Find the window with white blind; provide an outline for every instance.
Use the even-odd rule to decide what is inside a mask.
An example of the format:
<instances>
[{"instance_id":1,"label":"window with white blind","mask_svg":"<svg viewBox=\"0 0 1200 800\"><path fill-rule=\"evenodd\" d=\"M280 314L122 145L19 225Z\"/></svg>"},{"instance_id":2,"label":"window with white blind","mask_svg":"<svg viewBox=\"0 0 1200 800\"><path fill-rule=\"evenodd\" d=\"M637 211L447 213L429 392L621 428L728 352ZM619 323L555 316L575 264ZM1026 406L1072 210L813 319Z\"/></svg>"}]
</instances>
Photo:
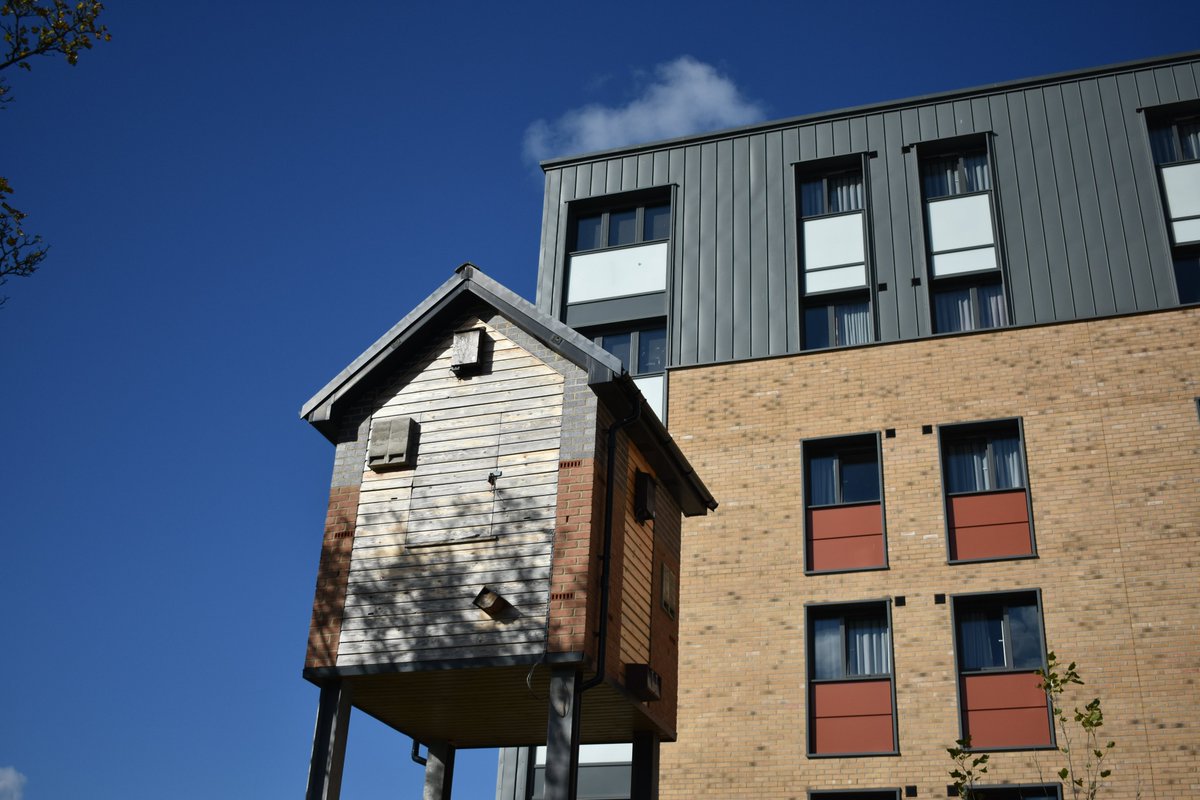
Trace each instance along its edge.
<instances>
[{"instance_id":1,"label":"window with white blind","mask_svg":"<svg viewBox=\"0 0 1200 800\"><path fill-rule=\"evenodd\" d=\"M798 177L801 253L804 288L805 350L864 344L874 340L872 325L866 193L862 158L823 161L816 165L802 165Z\"/></svg>"},{"instance_id":2,"label":"window with white blind","mask_svg":"<svg viewBox=\"0 0 1200 800\"><path fill-rule=\"evenodd\" d=\"M972 147L963 150L922 154L920 166L925 218L934 330L940 333L978 330L1008 326L1009 320L1000 267L1000 260L995 224L995 201L988 152L984 147Z\"/></svg>"},{"instance_id":3,"label":"window with white blind","mask_svg":"<svg viewBox=\"0 0 1200 800\"><path fill-rule=\"evenodd\" d=\"M1172 247L1172 256L1179 302L1184 304L1200 302L1200 109L1191 104L1181 107L1172 107L1164 111L1150 111L1150 148L1159 175L1168 232Z\"/></svg>"}]
</instances>

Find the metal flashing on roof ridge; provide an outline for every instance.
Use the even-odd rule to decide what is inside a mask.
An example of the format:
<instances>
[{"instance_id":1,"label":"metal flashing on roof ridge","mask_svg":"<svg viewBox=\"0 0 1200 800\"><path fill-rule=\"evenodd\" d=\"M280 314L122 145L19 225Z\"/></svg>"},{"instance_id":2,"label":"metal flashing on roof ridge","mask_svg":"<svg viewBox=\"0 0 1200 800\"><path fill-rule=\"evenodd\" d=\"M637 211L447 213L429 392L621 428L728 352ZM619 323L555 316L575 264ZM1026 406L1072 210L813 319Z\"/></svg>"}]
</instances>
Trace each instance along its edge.
<instances>
[{"instance_id":1,"label":"metal flashing on roof ridge","mask_svg":"<svg viewBox=\"0 0 1200 800\"><path fill-rule=\"evenodd\" d=\"M620 156L629 156L689 144L727 139L754 133L782 129L827 120L881 112L891 109L945 101L960 97L989 94L1023 88L1040 84L1049 84L1200 59L1200 50L1196 50L1048 74L913 96L901 99L881 101L768 121L602 150L555 157L541 161L539 165L543 171Z\"/></svg>"}]
</instances>

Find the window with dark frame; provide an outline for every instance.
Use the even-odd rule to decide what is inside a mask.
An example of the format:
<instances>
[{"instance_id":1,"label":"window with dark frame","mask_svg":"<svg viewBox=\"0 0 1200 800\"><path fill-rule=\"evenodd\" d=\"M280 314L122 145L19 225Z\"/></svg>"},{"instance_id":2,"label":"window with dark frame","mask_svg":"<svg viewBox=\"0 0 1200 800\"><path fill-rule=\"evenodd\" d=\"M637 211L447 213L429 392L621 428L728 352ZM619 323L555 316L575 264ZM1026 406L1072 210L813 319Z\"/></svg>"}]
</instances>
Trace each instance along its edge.
<instances>
[{"instance_id":1,"label":"window with dark frame","mask_svg":"<svg viewBox=\"0 0 1200 800\"><path fill-rule=\"evenodd\" d=\"M1011 419L942 426L938 429L949 562L959 562L1033 557L1035 553L1030 496L1028 486L1022 429L1019 419Z\"/></svg>"},{"instance_id":2,"label":"window with dark frame","mask_svg":"<svg viewBox=\"0 0 1200 800\"><path fill-rule=\"evenodd\" d=\"M853 791L841 790L819 791L809 791L808 800L899 800L901 793L899 789L881 789L879 790L861 790Z\"/></svg>"},{"instance_id":3,"label":"window with dark frame","mask_svg":"<svg viewBox=\"0 0 1200 800\"><path fill-rule=\"evenodd\" d=\"M853 571L886 568L879 438L876 434L859 435L806 441L802 444L804 469L803 482L805 510L805 565L808 573Z\"/></svg>"},{"instance_id":4,"label":"window with dark frame","mask_svg":"<svg viewBox=\"0 0 1200 800\"><path fill-rule=\"evenodd\" d=\"M948 152L936 152L922 156L920 164L922 194L926 208L926 230L929 249L933 327L936 333L962 332L1005 327L1010 323L1004 290L994 218L993 180L986 146L976 146Z\"/></svg>"},{"instance_id":5,"label":"window with dark frame","mask_svg":"<svg viewBox=\"0 0 1200 800\"><path fill-rule=\"evenodd\" d=\"M826 169L812 164L802 166L798 178L800 230L804 280L804 350L860 345L873 341L870 280L866 243L866 198L862 162L837 159Z\"/></svg>"},{"instance_id":6,"label":"window with dark frame","mask_svg":"<svg viewBox=\"0 0 1200 800\"><path fill-rule=\"evenodd\" d=\"M1036 670L1045 668L1046 650L1039 593L1034 589L953 597L956 668L958 674L962 738L970 737L973 748L990 750L1052 747L1054 743L1047 696Z\"/></svg>"},{"instance_id":7,"label":"window with dark frame","mask_svg":"<svg viewBox=\"0 0 1200 800\"><path fill-rule=\"evenodd\" d=\"M600 212L581 216L576 219L573 253L627 245L666 240L670 234L670 203L656 203Z\"/></svg>"},{"instance_id":8,"label":"window with dark frame","mask_svg":"<svg viewBox=\"0 0 1200 800\"><path fill-rule=\"evenodd\" d=\"M1050 784L1052 785L1027 785L982 787L978 786L974 787L973 792L976 800L1061 800L1061 786Z\"/></svg>"},{"instance_id":9,"label":"window with dark frame","mask_svg":"<svg viewBox=\"0 0 1200 800\"><path fill-rule=\"evenodd\" d=\"M623 367L631 376L642 376L660 374L665 371L666 357L666 325L652 327L602 333L593 340L605 350L620 359Z\"/></svg>"},{"instance_id":10,"label":"window with dark frame","mask_svg":"<svg viewBox=\"0 0 1200 800\"><path fill-rule=\"evenodd\" d=\"M1168 232L1172 247L1172 259L1179 302L1183 304L1200 303L1200 113L1195 103L1148 111L1149 135L1151 153L1159 175Z\"/></svg>"},{"instance_id":11,"label":"window with dark frame","mask_svg":"<svg viewBox=\"0 0 1200 800\"><path fill-rule=\"evenodd\" d=\"M891 626L886 600L860 603L808 606L806 611L809 711L808 747L810 756L890 754L896 751Z\"/></svg>"}]
</instances>

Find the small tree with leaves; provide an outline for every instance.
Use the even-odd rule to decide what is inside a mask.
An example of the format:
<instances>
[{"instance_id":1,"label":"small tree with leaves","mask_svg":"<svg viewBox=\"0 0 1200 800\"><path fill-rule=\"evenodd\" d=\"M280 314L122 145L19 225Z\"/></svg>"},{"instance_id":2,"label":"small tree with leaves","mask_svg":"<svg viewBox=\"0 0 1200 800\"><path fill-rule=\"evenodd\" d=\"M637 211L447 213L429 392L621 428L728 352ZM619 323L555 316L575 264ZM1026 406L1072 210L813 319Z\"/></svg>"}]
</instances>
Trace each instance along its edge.
<instances>
[{"instance_id":1,"label":"small tree with leaves","mask_svg":"<svg viewBox=\"0 0 1200 800\"><path fill-rule=\"evenodd\" d=\"M989 754L970 750L970 736L956 741L956 746L946 749L956 766L949 773L958 796L964 800L976 800L975 784L988 770L987 764L990 758Z\"/></svg>"},{"instance_id":2,"label":"small tree with leaves","mask_svg":"<svg viewBox=\"0 0 1200 800\"><path fill-rule=\"evenodd\" d=\"M30 71L34 57L60 55L73 67L83 51L91 48L94 42L111 40L106 26L96 22L103 9L103 3L94 1L70 3L63 0L3 0L0 4L0 33L3 37L3 46L0 50L0 72L13 67ZM0 286L11 276L24 277L34 273L46 256L47 250L39 235L27 233L23 224L26 214L8 202L13 190L6 178L0 176ZM8 83L0 77L0 110L11 100Z\"/></svg>"},{"instance_id":3,"label":"small tree with leaves","mask_svg":"<svg viewBox=\"0 0 1200 800\"><path fill-rule=\"evenodd\" d=\"M1058 776L1069 788L1075 800L1094 800L1112 771L1104 766L1104 760L1115 746L1115 742L1109 741L1102 745L1099 729L1104 725L1100 698L1094 698L1081 709L1075 707L1072 720L1063 706L1063 696L1071 685L1085 685L1077 672L1075 661L1062 668L1053 652L1048 652L1046 669L1037 671L1051 704L1051 712L1060 737L1059 750L1063 753L1066 763L1058 772Z\"/></svg>"}]
</instances>

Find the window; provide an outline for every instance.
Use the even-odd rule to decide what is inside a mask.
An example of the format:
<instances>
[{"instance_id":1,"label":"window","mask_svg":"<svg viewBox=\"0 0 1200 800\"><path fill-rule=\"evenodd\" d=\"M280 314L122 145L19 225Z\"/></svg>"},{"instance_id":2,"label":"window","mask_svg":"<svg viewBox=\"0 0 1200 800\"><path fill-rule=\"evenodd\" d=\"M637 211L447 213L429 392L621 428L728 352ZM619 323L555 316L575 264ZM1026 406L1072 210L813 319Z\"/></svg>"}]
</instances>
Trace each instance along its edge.
<instances>
[{"instance_id":1,"label":"window","mask_svg":"<svg viewBox=\"0 0 1200 800\"><path fill-rule=\"evenodd\" d=\"M921 180L925 209L934 330L941 333L978 330L1008 326L1009 322L995 231L993 185L986 143L980 143L957 151L935 150L921 159Z\"/></svg>"},{"instance_id":2,"label":"window","mask_svg":"<svg viewBox=\"0 0 1200 800\"><path fill-rule=\"evenodd\" d=\"M1166 209L1168 230L1173 247L1172 256L1179 302L1183 304L1200 302L1200 111L1194 103L1149 112L1151 154L1158 169Z\"/></svg>"},{"instance_id":3,"label":"window","mask_svg":"<svg viewBox=\"0 0 1200 800\"><path fill-rule=\"evenodd\" d=\"M875 434L807 441L803 445L804 461L806 568L809 573L884 568L886 564L879 451L879 440Z\"/></svg>"},{"instance_id":4,"label":"window","mask_svg":"<svg viewBox=\"0 0 1200 800\"><path fill-rule=\"evenodd\" d=\"M590 214L577 218L573 251L578 252L668 239L670 232L670 203L661 203Z\"/></svg>"},{"instance_id":5,"label":"window","mask_svg":"<svg viewBox=\"0 0 1200 800\"><path fill-rule=\"evenodd\" d=\"M800 220L804 282L805 350L865 344L873 340L867 250L866 202L862 156L834 159L800 166L798 176Z\"/></svg>"},{"instance_id":6,"label":"window","mask_svg":"<svg viewBox=\"0 0 1200 800\"><path fill-rule=\"evenodd\" d=\"M953 606L962 727L963 736L970 736L973 747L984 749L1048 747L1053 745L1047 697L1034 670L1045 667L1045 646L1042 632L1039 594L1035 591L955 597Z\"/></svg>"},{"instance_id":7,"label":"window","mask_svg":"<svg viewBox=\"0 0 1200 800\"><path fill-rule=\"evenodd\" d=\"M883 601L849 605L809 606L807 610L809 697L809 755L883 754L896 752L894 701L889 605Z\"/></svg>"},{"instance_id":8,"label":"window","mask_svg":"<svg viewBox=\"0 0 1200 800\"><path fill-rule=\"evenodd\" d=\"M1020 420L1000 420L991 422L945 426L939 428L949 558L951 562L1029 557L1035 555L1030 497L1028 491Z\"/></svg>"},{"instance_id":9,"label":"window","mask_svg":"<svg viewBox=\"0 0 1200 800\"><path fill-rule=\"evenodd\" d=\"M672 220L671 190L657 188L577 201L570 205L565 244L566 254L562 320L576 329L627 324L631 321L660 318L666 315L666 291Z\"/></svg>"},{"instance_id":10,"label":"window","mask_svg":"<svg viewBox=\"0 0 1200 800\"><path fill-rule=\"evenodd\" d=\"M594 336L594 341L605 350L620 359L623 368L632 376L653 410L665 423L665 369L667 358L666 326L661 324L654 327L606 332Z\"/></svg>"},{"instance_id":11,"label":"window","mask_svg":"<svg viewBox=\"0 0 1200 800\"><path fill-rule=\"evenodd\" d=\"M809 791L808 800L899 800L901 791L897 789L875 790L848 790L843 789L827 791Z\"/></svg>"},{"instance_id":12,"label":"window","mask_svg":"<svg viewBox=\"0 0 1200 800\"><path fill-rule=\"evenodd\" d=\"M1060 786L1054 785L1008 785L1006 786L983 787L977 786L973 789L976 800L1061 800Z\"/></svg>"}]
</instances>

